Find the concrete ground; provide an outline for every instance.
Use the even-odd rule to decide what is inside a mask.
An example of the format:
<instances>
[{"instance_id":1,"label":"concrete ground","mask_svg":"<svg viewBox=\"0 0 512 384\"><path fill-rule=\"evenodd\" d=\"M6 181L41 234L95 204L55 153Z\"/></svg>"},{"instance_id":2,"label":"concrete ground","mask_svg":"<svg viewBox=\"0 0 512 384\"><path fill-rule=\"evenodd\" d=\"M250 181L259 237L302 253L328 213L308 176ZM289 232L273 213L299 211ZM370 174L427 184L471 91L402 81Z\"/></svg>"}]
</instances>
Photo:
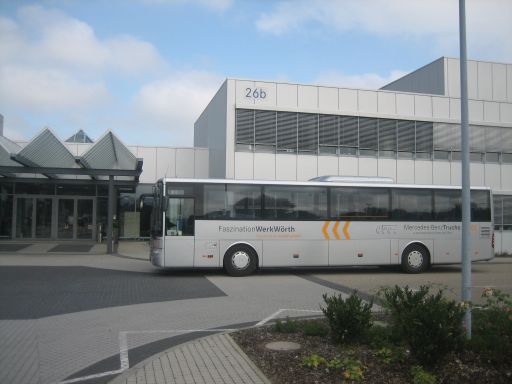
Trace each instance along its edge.
<instances>
[{"instance_id":1,"label":"concrete ground","mask_svg":"<svg viewBox=\"0 0 512 384\"><path fill-rule=\"evenodd\" d=\"M180 354L179 349L183 343L227 329L264 323L276 317L318 314L323 294L347 293L356 288L364 295L375 293L381 286L399 284L414 287L427 283L443 284L457 300L460 290L460 266L436 266L425 274L413 275L377 268L345 268L333 270L282 271L263 271L250 277L232 278L219 271L168 272L157 269L147 261L147 243L120 244L119 251L124 256L113 256L88 252L80 254L48 253L0 253L0 383L82 383L131 382L143 371L149 373L149 382L165 359L158 362L151 356L166 353L169 361ZM512 258L500 258L488 263L478 263L473 266L474 299L478 299L482 287L491 285L512 294ZM219 347L226 349L229 343L219 339ZM170 365L167 371L162 368L161 376L173 371ZM201 348L199 344L182 348Z\"/></svg>"}]
</instances>

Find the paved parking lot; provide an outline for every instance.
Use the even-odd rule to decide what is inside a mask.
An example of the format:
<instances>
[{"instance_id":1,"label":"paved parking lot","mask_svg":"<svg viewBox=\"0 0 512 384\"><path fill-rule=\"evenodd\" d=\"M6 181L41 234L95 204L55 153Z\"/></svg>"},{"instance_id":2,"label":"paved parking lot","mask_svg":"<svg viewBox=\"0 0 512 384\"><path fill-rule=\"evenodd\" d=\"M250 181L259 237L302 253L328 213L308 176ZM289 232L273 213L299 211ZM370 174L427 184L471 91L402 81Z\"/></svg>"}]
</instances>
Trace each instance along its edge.
<instances>
[{"instance_id":1,"label":"paved parking lot","mask_svg":"<svg viewBox=\"0 0 512 384\"><path fill-rule=\"evenodd\" d=\"M396 284L403 286L417 287L421 285L432 284L444 288L447 295L457 301L461 296L461 265L447 265L445 266L435 266L423 274L405 274L399 271L386 268L349 268L340 270L324 271L320 273L312 273L313 276L319 279L361 291L370 294L376 294L379 289L384 286L392 286ZM481 295L484 287L493 287L512 295L512 258L497 258L490 262L484 262L474 263L472 267L472 302L481 302Z\"/></svg>"},{"instance_id":2,"label":"paved parking lot","mask_svg":"<svg viewBox=\"0 0 512 384\"><path fill-rule=\"evenodd\" d=\"M213 329L223 329L258 323L277 314L282 317L318 313L322 301L322 293L350 292L353 288L372 295L382 285L405 284L415 287L429 282L447 286L456 298L460 289L460 268L456 266L436 267L424 274L412 275L376 268L347 268L334 270L282 271L265 271L245 278L232 278L220 272L163 272L152 267L148 261L101 255L0 255L0 383L105 383L119 373L121 363L130 366L172 346L203 335L211 334ZM473 271L474 294L478 296L482 286L494 286L511 293L512 259L500 259L495 262L475 265ZM84 382L83 377L93 377Z\"/></svg>"}]
</instances>

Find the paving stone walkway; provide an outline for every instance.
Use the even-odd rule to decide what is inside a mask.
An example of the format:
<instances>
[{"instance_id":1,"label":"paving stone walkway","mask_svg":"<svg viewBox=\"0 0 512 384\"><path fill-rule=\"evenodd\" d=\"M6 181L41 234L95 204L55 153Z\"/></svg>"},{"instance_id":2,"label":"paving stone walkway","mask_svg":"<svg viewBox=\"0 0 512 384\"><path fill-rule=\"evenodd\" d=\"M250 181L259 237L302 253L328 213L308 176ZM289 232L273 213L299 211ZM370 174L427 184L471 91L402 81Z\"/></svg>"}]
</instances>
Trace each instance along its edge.
<instances>
[{"instance_id":1,"label":"paving stone walkway","mask_svg":"<svg viewBox=\"0 0 512 384\"><path fill-rule=\"evenodd\" d=\"M239 384L271 384L268 380L232 339L227 333L212 335L177 346L144 361L131 368L113 380L108 384Z\"/></svg>"}]
</instances>

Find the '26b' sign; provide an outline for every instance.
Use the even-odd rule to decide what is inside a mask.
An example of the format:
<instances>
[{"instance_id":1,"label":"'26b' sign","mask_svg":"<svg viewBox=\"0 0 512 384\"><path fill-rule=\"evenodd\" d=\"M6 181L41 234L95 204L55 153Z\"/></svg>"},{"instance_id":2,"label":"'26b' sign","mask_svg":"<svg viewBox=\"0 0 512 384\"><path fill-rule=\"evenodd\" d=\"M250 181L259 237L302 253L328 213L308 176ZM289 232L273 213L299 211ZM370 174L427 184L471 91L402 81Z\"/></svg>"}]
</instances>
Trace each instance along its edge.
<instances>
[{"instance_id":1,"label":"'26b' sign","mask_svg":"<svg viewBox=\"0 0 512 384\"><path fill-rule=\"evenodd\" d=\"M262 100L266 99L267 95L267 92L265 88L252 88L249 87L245 88L245 98L247 99Z\"/></svg>"}]
</instances>

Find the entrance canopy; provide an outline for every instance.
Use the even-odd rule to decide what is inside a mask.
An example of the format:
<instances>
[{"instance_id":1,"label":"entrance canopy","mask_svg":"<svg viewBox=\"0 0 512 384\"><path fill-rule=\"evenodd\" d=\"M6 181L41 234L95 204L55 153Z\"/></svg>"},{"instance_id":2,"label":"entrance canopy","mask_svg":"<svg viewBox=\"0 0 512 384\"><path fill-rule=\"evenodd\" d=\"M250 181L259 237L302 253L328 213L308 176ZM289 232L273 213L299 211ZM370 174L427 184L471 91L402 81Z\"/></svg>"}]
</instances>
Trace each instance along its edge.
<instances>
[{"instance_id":1,"label":"entrance canopy","mask_svg":"<svg viewBox=\"0 0 512 384\"><path fill-rule=\"evenodd\" d=\"M26 146L22 147L0 135L0 182L5 181L42 183L42 179L46 179L45 183L59 183L63 182L81 184L108 184L108 197L107 252L112 253L112 234L115 194L114 190L115 186L134 188L138 183L144 161L138 158L110 131L104 134L97 142L90 145L82 155L74 155L69 148L77 144L63 144L49 128L45 128L42 132L30 141ZM76 212L81 209L92 209L93 204L89 201L62 199L58 208L64 210L64 204L74 204L67 210ZM51 207L51 200L47 199L48 207Z\"/></svg>"},{"instance_id":2,"label":"entrance canopy","mask_svg":"<svg viewBox=\"0 0 512 384\"><path fill-rule=\"evenodd\" d=\"M65 144L61 142L49 128L45 128L41 133L34 138L23 148L4 137L0 135L0 175L4 177L25 177L36 178L41 177L63 179L84 179L107 180L111 176L125 184L137 183L142 170L143 160L139 159L109 130L81 156L74 156Z\"/></svg>"}]
</instances>

